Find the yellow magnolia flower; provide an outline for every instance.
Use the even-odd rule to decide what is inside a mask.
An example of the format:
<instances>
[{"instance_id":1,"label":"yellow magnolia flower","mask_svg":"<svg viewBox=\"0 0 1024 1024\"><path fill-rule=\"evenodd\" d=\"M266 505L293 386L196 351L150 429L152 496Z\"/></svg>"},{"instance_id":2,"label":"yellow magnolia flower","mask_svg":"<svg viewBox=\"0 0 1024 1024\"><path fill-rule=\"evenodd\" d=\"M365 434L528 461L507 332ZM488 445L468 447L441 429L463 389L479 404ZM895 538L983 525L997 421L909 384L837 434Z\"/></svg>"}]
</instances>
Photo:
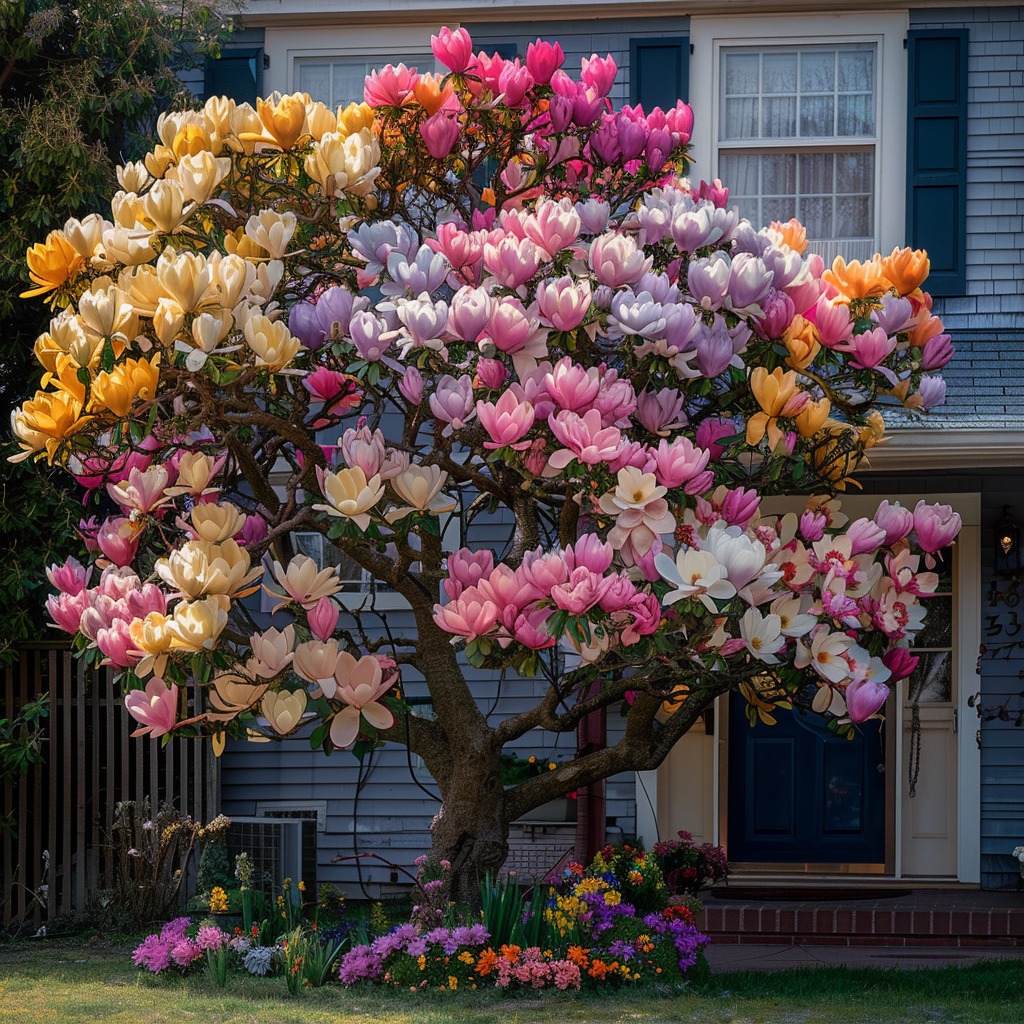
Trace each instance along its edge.
<instances>
[{"instance_id":1,"label":"yellow magnolia flower","mask_svg":"<svg viewBox=\"0 0 1024 1024\"><path fill-rule=\"evenodd\" d=\"M335 131L337 127L337 114L321 102L312 100L307 98L306 109L306 129L314 141L318 141L325 133Z\"/></svg>"},{"instance_id":2,"label":"yellow magnolia flower","mask_svg":"<svg viewBox=\"0 0 1024 1024\"><path fill-rule=\"evenodd\" d=\"M243 332L247 343L256 356L255 364L275 372L284 369L304 347L299 339L292 336L286 321L272 321L264 315L257 315L250 318L246 324Z\"/></svg>"},{"instance_id":3,"label":"yellow magnolia flower","mask_svg":"<svg viewBox=\"0 0 1024 1024\"><path fill-rule=\"evenodd\" d=\"M257 144L263 140L262 120L256 110L249 103L242 103L235 106L231 113L230 127L231 133L227 139L228 145L234 150L250 155L254 152Z\"/></svg>"},{"instance_id":4,"label":"yellow magnolia flower","mask_svg":"<svg viewBox=\"0 0 1024 1024\"><path fill-rule=\"evenodd\" d=\"M271 611L276 611L293 601L301 605L308 611L314 607L322 597L330 597L342 588L335 567L328 567L322 570L318 569L316 562L308 556L296 555L289 562L286 569L278 560L273 562L273 574L282 591L275 591L264 581L263 588L268 595L282 600Z\"/></svg>"},{"instance_id":5,"label":"yellow magnolia flower","mask_svg":"<svg viewBox=\"0 0 1024 1024\"><path fill-rule=\"evenodd\" d=\"M218 304L226 309L232 309L245 299L257 278L256 268L241 255L222 255L218 253L211 253L206 263L211 273L212 284L218 295Z\"/></svg>"},{"instance_id":6,"label":"yellow magnolia flower","mask_svg":"<svg viewBox=\"0 0 1024 1024\"><path fill-rule=\"evenodd\" d=\"M246 236L268 253L272 259L279 259L287 253L288 245L295 232L297 224L296 215L290 211L281 214L274 210L265 209L248 219L245 228Z\"/></svg>"},{"instance_id":7,"label":"yellow magnolia flower","mask_svg":"<svg viewBox=\"0 0 1024 1024\"><path fill-rule=\"evenodd\" d=\"M756 367L750 374L751 391L763 410L751 417L747 424L746 439L749 446L756 446L767 435L770 447L775 448L783 436L777 422L778 417L795 415L807 398L799 391L795 371L784 371L779 366L770 373L763 367Z\"/></svg>"},{"instance_id":8,"label":"yellow magnolia flower","mask_svg":"<svg viewBox=\"0 0 1024 1024\"><path fill-rule=\"evenodd\" d=\"M23 450L8 459L12 462L21 461L38 452L45 451L51 463L61 442L82 427L91 417L82 417L82 402L80 398L64 389L54 392L37 391L34 397L12 412L11 416L12 430Z\"/></svg>"},{"instance_id":9,"label":"yellow magnolia flower","mask_svg":"<svg viewBox=\"0 0 1024 1024\"><path fill-rule=\"evenodd\" d=\"M829 419L824 425L828 433L826 442L811 450L810 460L818 474L823 478L831 481L837 490L845 490L847 485L855 482L852 477L862 459L862 451L856 447L856 431L837 421Z\"/></svg>"},{"instance_id":10,"label":"yellow magnolia flower","mask_svg":"<svg viewBox=\"0 0 1024 1024\"><path fill-rule=\"evenodd\" d=\"M110 278L101 278L93 282L92 286L80 296L78 304L78 320L86 332L101 338L110 338L116 335L126 338L135 334L137 317L127 292L111 282Z\"/></svg>"},{"instance_id":11,"label":"yellow magnolia flower","mask_svg":"<svg viewBox=\"0 0 1024 1024\"><path fill-rule=\"evenodd\" d=\"M103 232L107 228L112 226L98 214L94 213L80 220L71 217L65 224L63 230L64 237L85 260L89 260L94 256L101 245Z\"/></svg>"},{"instance_id":12,"label":"yellow magnolia flower","mask_svg":"<svg viewBox=\"0 0 1024 1024\"><path fill-rule=\"evenodd\" d=\"M131 227L115 226L104 230L102 246L103 257L106 261L127 266L135 266L147 263L156 255L153 245L154 240L153 232L138 226Z\"/></svg>"},{"instance_id":13,"label":"yellow magnolia flower","mask_svg":"<svg viewBox=\"0 0 1024 1024\"><path fill-rule=\"evenodd\" d=\"M190 214L191 208L186 209L186 196L182 187L177 181L163 179L154 183L141 201L141 209L144 216L156 230L162 233L172 233L177 230Z\"/></svg>"},{"instance_id":14,"label":"yellow magnolia flower","mask_svg":"<svg viewBox=\"0 0 1024 1024\"><path fill-rule=\"evenodd\" d=\"M343 108L338 107L336 132L341 135L346 136L359 132L364 129L372 129L374 121L374 109L364 102L352 102Z\"/></svg>"},{"instance_id":15,"label":"yellow magnolia flower","mask_svg":"<svg viewBox=\"0 0 1024 1024\"><path fill-rule=\"evenodd\" d=\"M452 510L455 506L455 502L444 502L437 505L432 503L447 481L448 473L435 466L421 466L411 465L389 481L395 492L409 505L388 512L386 518L388 522L395 522L414 512L436 515Z\"/></svg>"},{"instance_id":16,"label":"yellow magnolia flower","mask_svg":"<svg viewBox=\"0 0 1024 1024\"><path fill-rule=\"evenodd\" d=\"M188 541L179 549L156 561L153 571L170 587L175 589L176 595L191 600L209 595L224 595L237 599L253 593L259 586L249 586L263 574L262 565L250 570L251 561L247 551L231 539L219 543L197 540Z\"/></svg>"},{"instance_id":17,"label":"yellow magnolia flower","mask_svg":"<svg viewBox=\"0 0 1024 1024\"><path fill-rule=\"evenodd\" d=\"M107 409L120 419L127 416L136 399L151 400L155 397L159 376L160 353L157 353L151 360L141 359L128 359L108 372L104 371L97 374L93 382L90 398L90 410Z\"/></svg>"},{"instance_id":18,"label":"yellow magnolia flower","mask_svg":"<svg viewBox=\"0 0 1024 1024\"><path fill-rule=\"evenodd\" d=\"M305 168L310 177L317 181L328 196L339 196L345 194L364 196L372 190L374 181L380 171L380 149L378 141L369 128L347 135L332 132L325 134L305 159Z\"/></svg>"},{"instance_id":19,"label":"yellow magnolia flower","mask_svg":"<svg viewBox=\"0 0 1024 1024\"><path fill-rule=\"evenodd\" d=\"M338 686L334 674L339 660L339 650L337 640L329 639L325 642L311 640L300 644L295 648L293 666L296 673L309 682L318 684L328 698L333 697Z\"/></svg>"},{"instance_id":20,"label":"yellow magnolia flower","mask_svg":"<svg viewBox=\"0 0 1024 1024\"><path fill-rule=\"evenodd\" d=\"M274 97L257 100L257 111L266 135L283 150L291 149L303 134L306 120L306 96L300 92L289 95L282 96L274 103Z\"/></svg>"},{"instance_id":21,"label":"yellow magnolia flower","mask_svg":"<svg viewBox=\"0 0 1024 1024\"><path fill-rule=\"evenodd\" d=\"M220 503L198 503L193 506L190 517L192 531L198 539L213 543L218 543L234 537L243 527L248 517L229 501Z\"/></svg>"},{"instance_id":22,"label":"yellow magnolia flower","mask_svg":"<svg viewBox=\"0 0 1024 1024\"><path fill-rule=\"evenodd\" d=\"M183 601L178 604L167 627L173 638L172 649L177 649L196 652L204 650L212 650L216 645L217 639L227 624L230 605L230 599L223 595L212 595L203 599L189 602Z\"/></svg>"},{"instance_id":23,"label":"yellow magnolia flower","mask_svg":"<svg viewBox=\"0 0 1024 1024\"><path fill-rule=\"evenodd\" d=\"M216 134L222 138L230 134L232 127L231 121L236 105L234 100L225 96L209 97L204 105L203 110L207 125L208 134Z\"/></svg>"},{"instance_id":24,"label":"yellow magnolia flower","mask_svg":"<svg viewBox=\"0 0 1024 1024\"><path fill-rule=\"evenodd\" d=\"M218 489L209 485L221 467L222 463L201 452L188 451L181 455L178 466L178 483L173 487L167 489L166 493L171 496L186 494L198 497Z\"/></svg>"},{"instance_id":25,"label":"yellow magnolia flower","mask_svg":"<svg viewBox=\"0 0 1024 1024\"><path fill-rule=\"evenodd\" d=\"M274 730L281 735L287 735L300 725L307 703L307 695L304 690L292 691L270 691L263 696L261 704L262 713Z\"/></svg>"},{"instance_id":26,"label":"yellow magnolia flower","mask_svg":"<svg viewBox=\"0 0 1024 1024\"><path fill-rule=\"evenodd\" d=\"M132 621L129 626L129 632L135 647L146 655L133 669L138 675L143 676L153 672L158 675L162 676L166 665L167 655L173 645L174 637L168 628L171 618L154 610L141 620L137 619Z\"/></svg>"},{"instance_id":27,"label":"yellow magnolia flower","mask_svg":"<svg viewBox=\"0 0 1024 1024\"><path fill-rule=\"evenodd\" d=\"M213 688L208 694L208 700L214 712L207 713L207 718L216 721L228 721L254 706L266 693L269 684L255 682L239 671L227 670L214 677Z\"/></svg>"},{"instance_id":28,"label":"yellow magnolia flower","mask_svg":"<svg viewBox=\"0 0 1024 1024\"><path fill-rule=\"evenodd\" d=\"M231 172L231 160L227 157L216 157L209 150L205 149L195 154L187 156L180 160L175 171L175 177L188 199L201 205L211 198L221 181Z\"/></svg>"},{"instance_id":29,"label":"yellow magnolia flower","mask_svg":"<svg viewBox=\"0 0 1024 1024\"><path fill-rule=\"evenodd\" d=\"M153 178L142 161L133 161L120 166L116 170L117 180L123 190L129 193L140 193L149 183Z\"/></svg>"},{"instance_id":30,"label":"yellow magnolia flower","mask_svg":"<svg viewBox=\"0 0 1024 1024\"><path fill-rule=\"evenodd\" d=\"M380 500L384 493L384 485L379 474L375 474L368 481L361 467L352 467L333 472L318 471L322 491L330 504L318 504L313 507L330 515L352 519L361 530L366 530L370 522L369 512Z\"/></svg>"},{"instance_id":31,"label":"yellow magnolia flower","mask_svg":"<svg viewBox=\"0 0 1024 1024\"><path fill-rule=\"evenodd\" d=\"M782 339L789 355L786 361L789 366L797 370L802 370L809 366L817 356L821 347L816 327L802 316L798 314L787 328Z\"/></svg>"},{"instance_id":32,"label":"yellow magnolia flower","mask_svg":"<svg viewBox=\"0 0 1024 1024\"><path fill-rule=\"evenodd\" d=\"M202 305L216 300L216 294L212 286L212 274L202 253L176 252L173 248L169 248L160 255L156 265L156 278L163 295L171 300L181 313L194 312Z\"/></svg>"},{"instance_id":33,"label":"yellow magnolia flower","mask_svg":"<svg viewBox=\"0 0 1024 1024\"><path fill-rule=\"evenodd\" d=\"M224 242L224 248L228 254L250 260L260 260L268 258L266 251L251 238L245 234L244 228L240 227L225 233Z\"/></svg>"},{"instance_id":34,"label":"yellow magnolia flower","mask_svg":"<svg viewBox=\"0 0 1024 1024\"><path fill-rule=\"evenodd\" d=\"M203 126L195 124L187 124L179 130L168 147L178 161L210 150L210 145Z\"/></svg>"},{"instance_id":35,"label":"yellow magnolia flower","mask_svg":"<svg viewBox=\"0 0 1024 1024\"><path fill-rule=\"evenodd\" d=\"M36 286L21 293L20 297L27 298L48 293L60 288L76 276L84 266L84 258L65 237L61 231L56 230L50 232L43 243L38 243L27 250L26 257L30 278Z\"/></svg>"},{"instance_id":36,"label":"yellow magnolia flower","mask_svg":"<svg viewBox=\"0 0 1024 1024\"><path fill-rule=\"evenodd\" d=\"M803 437L811 437L820 430L828 418L831 407L830 401L827 397L816 401L812 400L808 402L804 409L793 418L798 432Z\"/></svg>"}]
</instances>

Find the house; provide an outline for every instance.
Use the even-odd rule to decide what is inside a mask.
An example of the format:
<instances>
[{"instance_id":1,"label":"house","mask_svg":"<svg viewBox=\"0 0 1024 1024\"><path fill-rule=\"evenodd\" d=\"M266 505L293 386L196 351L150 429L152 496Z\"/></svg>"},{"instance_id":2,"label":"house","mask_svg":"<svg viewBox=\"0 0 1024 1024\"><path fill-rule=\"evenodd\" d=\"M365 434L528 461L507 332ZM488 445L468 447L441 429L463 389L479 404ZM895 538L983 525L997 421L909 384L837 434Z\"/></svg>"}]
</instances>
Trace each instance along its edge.
<instances>
[{"instance_id":1,"label":"house","mask_svg":"<svg viewBox=\"0 0 1024 1024\"><path fill-rule=\"evenodd\" d=\"M931 601L918 674L890 698L884 729L866 730L857 742L835 741L795 714L772 729L749 727L737 707L722 699L703 730L686 735L658 771L608 780L603 796L604 833L610 840L635 834L650 842L682 829L727 846L733 865L753 872L835 874L968 883L996 889L1016 885L1018 864L1009 854L1024 838L1024 718L1024 617L1019 527L1024 515L1024 240L1024 9L1020 5L798 0L679 0L502 2L498 0L247 0L243 30L207 72L205 90L249 99L259 92L303 90L333 106L361 98L365 72L388 61L431 67L430 36L442 25L466 25L479 48L511 56L539 36L560 41L570 67L593 52L613 54L621 70L614 103L669 104L682 95L695 109L693 178L723 178L734 202L755 222L799 216L823 256L863 257L907 244L928 249L933 263L928 287L957 347L946 405L925 419L890 422L892 441L880 450L848 508L873 507L882 496L912 504L923 496L951 504L963 517L962 537L942 567L941 595ZM377 862L336 858L373 851L403 869L425 848L437 798L422 767L401 748L382 748L360 764L342 751L327 759L295 740L274 749L234 746L222 760L222 803L226 814L307 816L321 879L376 895L398 879L397 871ZM516 856L539 868L573 842L573 825L533 820L517 828ZM481 680L481 700L509 709L517 701L494 680ZM557 759L557 746L523 749Z\"/></svg>"}]
</instances>

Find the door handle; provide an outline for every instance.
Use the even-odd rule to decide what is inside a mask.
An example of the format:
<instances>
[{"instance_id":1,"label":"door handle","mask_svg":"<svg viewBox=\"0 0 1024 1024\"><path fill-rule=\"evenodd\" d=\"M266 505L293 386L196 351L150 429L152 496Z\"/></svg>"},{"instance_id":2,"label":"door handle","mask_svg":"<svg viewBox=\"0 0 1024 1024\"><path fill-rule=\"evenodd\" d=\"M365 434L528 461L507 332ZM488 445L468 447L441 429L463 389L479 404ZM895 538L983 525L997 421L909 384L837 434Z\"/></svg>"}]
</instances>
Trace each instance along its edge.
<instances>
[{"instance_id":1,"label":"door handle","mask_svg":"<svg viewBox=\"0 0 1024 1024\"><path fill-rule=\"evenodd\" d=\"M952 731L955 736L958 732L958 709L954 708L952 714Z\"/></svg>"}]
</instances>

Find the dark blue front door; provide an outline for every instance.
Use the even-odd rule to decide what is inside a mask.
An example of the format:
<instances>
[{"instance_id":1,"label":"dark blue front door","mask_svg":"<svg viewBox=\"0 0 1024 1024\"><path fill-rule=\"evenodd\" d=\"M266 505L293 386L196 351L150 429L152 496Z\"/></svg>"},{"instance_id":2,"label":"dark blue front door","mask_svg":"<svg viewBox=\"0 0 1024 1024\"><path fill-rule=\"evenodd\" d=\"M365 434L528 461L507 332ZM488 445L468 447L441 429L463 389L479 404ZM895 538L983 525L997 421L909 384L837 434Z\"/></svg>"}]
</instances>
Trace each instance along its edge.
<instances>
[{"instance_id":1,"label":"dark blue front door","mask_svg":"<svg viewBox=\"0 0 1024 1024\"><path fill-rule=\"evenodd\" d=\"M855 740L840 739L828 731L822 718L809 712L778 710L776 726L749 725L744 712L746 702L735 693L729 715L728 853L730 861L813 864L880 864L885 862L885 792L884 753L878 720L865 723Z\"/></svg>"}]
</instances>

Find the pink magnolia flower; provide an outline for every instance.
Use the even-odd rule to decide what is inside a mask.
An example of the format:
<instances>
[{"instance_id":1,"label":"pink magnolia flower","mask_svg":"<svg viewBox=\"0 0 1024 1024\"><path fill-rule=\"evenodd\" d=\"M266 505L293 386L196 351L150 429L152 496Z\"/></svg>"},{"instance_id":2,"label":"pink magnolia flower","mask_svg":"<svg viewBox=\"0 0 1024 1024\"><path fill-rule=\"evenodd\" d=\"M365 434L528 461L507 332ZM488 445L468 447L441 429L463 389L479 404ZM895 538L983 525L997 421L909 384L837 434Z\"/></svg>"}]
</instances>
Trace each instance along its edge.
<instances>
[{"instance_id":1,"label":"pink magnolia flower","mask_svg":"<svg viewBox=\"0 0 1024 1024\"><path fill-rule=\"evenodd\" d=\"M394 723L394 717L391 711L377 700L394 685L391 676L384 677L380 661L372 655L366 655L357 659L345 650L339 653L334 675L338 686L333 696L347 705L333 717L330 729L330 738L337 748L349 747L355 740L360 730L360 717L364 718L377 729L389 729Z\"/></svg>"},{"instance_id":2,"label":"pink magnolia flower","mask_svg":"<svg viewBox=\"0 0 1024 1024\"><path fill-rule=\"evenodd\" d=\"M502 95L504 103L510 107L524 106L527 95L534 86L535 82L526 65L517 59L505 62L498 79L498 88Z\"/></svg>"},{"instance_id":3,"label":"pink magnolia flower","mask_svg":"<svg viewBox=\"0 0 1024 1024\"><path fill-rule=\"evenodd\" d=\"M573 244L579 236L582 224L580 216L573 204L567 197L561 200L545 199L540 200L531 214L522 220L525 235L539 247L549 260L554 258L557 253Z\"/></svg>"},{"instance_id":4,"label":"pink magnolia flower","mask_svg":"<svg viewBox=\"0 0 1024 1024\"><path fill-rule=\"evenodd\" d=\"M644 391L637 396L636 419L649 433L666 435L670 431L679 429L686 424L686 416L683 410L684 397L678 389L665 387L656 392Z\"/></svg>"},{"instance_id":5,"label":"pink magnolia flower","mask_svg":"<svg viewBox=\"0 0 1024 1024\"><path fill-rule=\"evenodd\" d=\"M415 68L409 70L403 62L396 66L389 64L379 70L374 70L366 77L364 85L364 98L366 103L372 107L389 106L401 106L410 96L420 77Z\"/></svg>"},{"instance_id":6,"label":"pink magnolia flower","mask_svg":"<svg viewBox=\"0 0 1024 1024\"><path fill-rule=\"evenodd\" d=\"M581 536L571 548L566 549L564 556L565 563L570 571L581 566L596 574L603 574L610 566L615 553L611 545L603 541L595 533L588 533Z\"/></svg>"},{"instance_id":7,"label":"pink magnolia flower","mask_svg":"<svg viewBox=\"0 0 1024 1024\"><path fill-rule=\"evenodd\" d=\"M472 39L468 31L463 27L453 30L444 25L436 35L431 35L431 48L436 59L455 74L469 71L473 63Z\"/></svg>"},{"instance_id":8,"label":"pink magnolia flower","mask_svg":"<svg viewBox=\"0 0 1024 1024\"><path fill-rule=\"evenodd\" d=\"M322 642L327 642L334 634L339 618L339 607L330 597L321 597L312 610L307 613L307 622L314 637Z\"/></svg>"},{"instance_id":9,"label":"pink magnolia flower","mask_svg":"<svg viewBox=\"0 0 1024 1024\"><path fill-rule=\"evenodd\" d=\"M55 588L65 594L73 596L80 594L86 587L92 574L92 568L86 569L75 557L70 557L61 565L53 564L46 569L46 574L49 581Z\"/></svg>"},{"instance_id":10,"label":"pink magnolia flower","mask_svg":"<svg viewBox=\"0 0 1024 1024\"><path fill-rule=\"evenodd\" d=\"M812 310L808 311L805 315L816 327L821 344L827 348L837 348L851 339L853 326L849 307L842 303L832 301L825 296L820 296Z\"/></svg>"},{"instance_id":11,"label":"pink magnolia flower","mask_svg":"<svg viewBox=\"0 0 1024 1024\"><path fill-rule=\"evenodd\" d=\"M939 504L929 505L920 500L914 511L914 526L919 546L927 553L936 553L953 542L961 528L961 518L959 514L952 511L951 506Z\"/></svg>"},{"instance_id":12,"label":"pink magnolia flower","mask_svg":"<svg viewBox=\"0 0 1024 1024\"><path fill-rule=\"evenodd\" d=\"M601 380L596 369L589 370L566 356L560 360L541 379L545 391L561 409L581 414L590 409L593 405L601 388Z\"/></svg>"},{"instance_id":13,"label":"pink magnolia flower","mask_svg":"<svg viewBox=\"0 0 1024 1024\"><path fill-rule=\"evenodd\" d=\"M716 443L722 438L734 436L738 432L735 424L729 420L723 419L708 419L702 421L697 427L695 438L696 445L700 448L707 449L710 454L710 458L717 461L725 454L725 447Z\"/></svg>"},{"instance_id":14,"label":"pink magnolia flower","mask_svg":"<svg viewBox=\"0 0 1024 1024\"><path fill-rule=\"evenodd\" d=\"M468 588L457 598L446 605L435 605L433 616L435 622L442 629L457 636L473 639L493 631L498 621L498 607L491 601L484 600L475 587Z\"/></svg>"},{"instance_id":15,"label":"pink magnolia flower","mask_svg":"<svg viewBox=\"0 0 1024 1024\"><path fill-rule=\"evenodd\" d=\"M799 521L799 528L801 536L809 543L813 543L822 539L828 522L825 516L810 509L801 514Z\"/></svg>"},{"instance_id":16,"label":"pink magnolia flower","mask_svg":"<svg viewBox=\"0 0 1024 1024\"><path fill-rule=\"evenodd\" d=\"M565 582L568 578L569 570L564 557L559 551L546 553L541 549L525 553L521 569L524 578L530 582L540 594L548 595L553 587Z\"/></svg>"},{"instance_id":17,"label":"pink magnolia flower","mask_svg":"<svg viewBox=\"0 0 1024 1024\"><path fill-rule=\"evenodd\" d=\"M885 529L879 524L870 519L862 518L855 521L847 527L846 535L850 539L852 556L873 552L887 542L887 534Z\"/></svg>"},{"instance_id":18,"label":"pink magnolia flower","mask_svg":"<svg viewBox=\"0 0 1024 1024\"><path fill-rule=\"evenodd\" d=\"M155 612L166 615L167 607L167 598L163 591L154 583L146 583L137 589L133 588L126 593L123 598L129 617L133 619L145 619L150 613Z\"/></svg>"},{"instance_id":19,"label":"pink magnolia flower","mask_svg":"<svg viewBox=\"0 0 1024 1024\"><path fill-rule=\"evenodd\" d=\"M725 187L720 179L716 178L711 184L702 179L694 195L694 199L705 199L710 201L718 208L724 209L727 205L729 189ZM692 130L693 119L692 108L679 102L675 112L676 122L673 126L673 130L685 134L688 138ZM679 109L681 104L685 111Z\"/></svg>"},{"instance_id":20,"label":"pink magnolia flower","mask_svg":"<svg viewBox=\"0 0 1024 1024\"><path fill-rule=\"evenodd\" d=\"M614 82L617 71L617 64L610 54L602 58L595 53L589 58L582 58L581 65L581 80L584 85L594 89L602 97L607 97Z\"/></svg>"},{"instance_id":21,"label":"pink magnolia flower","mask_svg":"<svg viewBox=\"0 0 1024 1024\"><path fill-rule=\"evenodd\" d=\"M548 466L555 470L564 469L574 458L588 466L610 461L617 456L623 445L621 431L614 427L602 427L601 413L592 408L582 416L567 410L548 417L548 424L556 438L564 447L555 451L548 459Z\"/></svg>"},{"instance_id":22,"label":"pink magnolia flower","mask_svg":"<svg viewBox=\"0 0 1024 1024\"><path fill-rule=\"evenodd\" d=\"M555 639L548 631L546 627L551 614L550 608L534 608L518 615L512 629L514 639L528 648L534 650L542 650L554 645Z\"/></svg>"},{"instance_id":23,"label":"pink magnolia flower","mask_svg":"<svg viewBox=\"0 0 1024 1024\"><path fill-rule=\"evenodd\" d=\"M536 274L544 255L539 246L529 239L520 239L511 234L507 234L495 243L485 243L483 260L485 269L507 288L515 289L529 280Z\"/></svg>"},{"instance_id":24,"label":"pink magnolia flower","mask_svg":"<svg viewBox=\"0 0 1024 1024\"><path fill-rule=\"evenodd\" d=\"M704 472L710 457L710 452L697 448L687 437L677 436L673 441L661 440L657 449L652 452L654 465L652 470L659 484L669 488L674 488L686 485L687 493L699 493L706 489L709 482ZM688 485L693 481L698 485L693 489Z\"/></svg>"},{"instance_id":25,"label":"pink magnolia flower","mask_svg":"<svg viewBox=\"0 0 1024 1024\"><path fill-rule=\"evenodd\" d=\"M135 557L141 537L129 520L123 517L113 517L104 521L97 534L96 540L100 551L109 561L118 566L127 566Z\"/></svg>"},{"instance_id":26,"label":"pink magnolia flower","mask_svg":"<svg viewBox=\"0 0 1024 1024\"><path fill-rule=\"evenodd\" d=\"M498 390L505 384L509 375L508 370L500 360L481 357L476 364L477 379L482 386L490 390Z\"/></svg>"},{"instance_id":27,"label":"pink magnolia flower","mask_svg":"<svg viewBox=\"0 0 1024 1024\"><path fill-rule=\"evenodd\" d=\"M148 514L170 500L164 493L170 482L168 470L162 466L150 466L144 470L132 467L126 479L116 484L107 482L106 488L109 495L125 513L137 512Z\"/></svg>"},{"instance_id":28,"label":"pink magnolia flower","mask_svg":"<svg viewBox=\"0 0 1024 1024\"><path fill-rule=\"evenodd\" d=\"M636 283L644 274L649 272L653 264L653 257L646 256L631 236L608 232L595 238L591 244L589 256L589 264L600 284L614 288L618 288Z\"/></svg>"},{"instance_id":29,"label":"pink magnolia flower","mask_svg":"<svg viewBox=\"0 0 1024 1024\"><path fill-rule=\"evenodd\" d=\"M582 615L598 604L611 583L611 579L603 577L581 565L572 570L567 581L553 588L549 595L557 607L575 616Z\"/></svg>"},{"instance_id":30,"label":"pink magnolia flower","mask_svg":"<svg viewBox=\"0 0 1024 1024\"><path fill-rule=\"evenodd\" d=\"M429 153L434 159L441 160L448 156L456 144L462 133L462 129L457 116L444 111L439 110L421 124L419 130Z\"/></svg>"},{"instance_id":31,"label":"pink magnolia flower","mask_svg":"<svg viewBox=\"0 0 1024 1024\"><path fill-rule=\"evenodd\" d=\"M477 415L481 424L490 436L491 440L483 443L485 448L496 449L509 446L519 451L525 450L531 442L521 440L533 425L535 418L535 411L531 404L518 398L514 391L510 389L503 393L496 403L489 403L478 400L476 404Z\"/></svg>"},{"instance_id":32,"label":"pink magnolia flower","mask_svg":"<svg viewBox=\"0 0 1024 1024\"><path fill-rule=\"evenodd\" d=\"M486 329L496 306L496 302L485 289L465 286L457 291L452 298L448 320L448 331L455 337L470 342L477 342Z\"/></svg>"},{"instance_id":33,"label":"pink magnolia flower","mask_svg":"<svg viewBox=\"0 0 1024 1024\"><path fill-rule=\"evenodd\" d=\"M444 580L442 585L447 595L453 599L458 598L465 589L476 586L480 579L489 576L494 568L494 559L493 552L487 549L474 552L462 547L448 555L447 564L449 578Z\"/></svg>"},{"instance_id":34,"label":"pink magnolia flower","mask_svg":"<svg viewBox=\"0 0 1024 1024\"><path fill-rule=\"evenodd\" d=\"M154 676L149 681L144 691L140 690L133 690L126 694L124 701L126 709L143 726L132 733L133 738L147 734L155 738L173 730L176 721L178 698L178 687L172 683L168 686L162 678Z\"/></svg>"},{"instance_id":35,"label":"pink magnolia flower","mask_svg":"<svg viewBox=\"0 0 1024 1024\"><path fill-rule=\"evenodd\" d=\"M63 593L59 595L50 595L46 601L46 609L55 627L67 633L74 634L79 631L83 613L89 606L89 597L88 592L83 590L77 594Z\"/></svg>"},{"instance_id":36,"label":"pink magnolia flower","mask_svg":"<svg viewBox=\"0 0 1024 1024\"><path fill-rule=\"evenodd\" d=\"M847 687L844 694L849 714L852 721L856 723L863 722L879 711L889 696L889 687L882 683L877 683L869 678L853 680Z\"/></svg>"},{"instance_id":37,"label":"pink magnolia flower","mask_svg":"<svg viewBox=\"0 0 1024 1024\"><path fill-rule=\"evenodd\" d=\"M463 375L457 379L445 373L439 380L435 392L430 396L429 403L431 411L437 420L450 425L451 429L462 429L475 414L472 393L472 380L468 375Z\"/></svg>"},{"instance_id":38,"label":"pink magnolia flower","mask_svg":"<svg viewBox=\"0 0 1024 1024\"><path fill-rule=\"evenodd\" d=\"M526 65L536 84L546 85L556 70L560 69L565 59L564 51L557 42L551 43L538 39L527 46Z\"/></svg>"},{"instance_id":39,"label":"pink magnolia flower","mask_svg":"<svg viewBox=\"0 0 1024 1024\"><path fill-rule=\"evenodd\" d=\"M407 366L398 385L401 393L411 405L419 405L422 400L424 386L423 379L416 366Z\"/></svg>"},{"instance_id":40,"label":"pink magnolia flower","mask_svg":"<svg viewBox=\"0 0 1024 1024\"><path fill-rule=\"evenodd\" d=\"M129 621L118 618L109 627L98 629L96 636L96 646L104 656L104 663L120 668L126 668L140 660L144 654L137 649L129 631Z\"/></svg>"},{"instance_id":41,"label":"pink magnolia flower","mask_svg":"<svg viewBox=\"0 0 1024 1024\"><path fill-rule=\"evenodd\" d=\"M914 514L908 509L903 507L897 502L891 504L887 500L880 503L874 515L874 520L885 533L884 544L890 547L899 541L907 537L914 528Z\"/></svg>"},{"instance_id":42,"label":"pink magnolia flower","mask_svg":"<svg viewBox=\"0 0 1024 1024\"><path fill-rule=\"evenodd\" d=\"M930 371L941 369L950 361L954 353L950 336L946 334L938 334L927 340L922 348L920 364L923 371Z\"/></svg>"},{"instance_id":43,"label":"pink magnolia flower","mask_svg":"<svg viewBox=\"0 0 1024 1024\"><path fill-rule=\"evenodd\" d=\"M852 356L851 365L860 369L871 369L876 367L891 355L896 346L896 338L890 338L880 326L853 336L842 344L835 346L838 351L848 352Z\"/></svg>"},{"instance_id":44,"label":"pink magnolia flower","mask_svg":"<svg viewBox=\"0 0 1024 1024\"><path fill-rule=\"evenodd\" d=\"M592 291L589 281L585 280L577 282L571 276L566 275L552 281L539 284L536 291L537 305L543 321L560 331L571 331L576 329L588 315L592 301Z\"/></svg>"}]
</instances>

